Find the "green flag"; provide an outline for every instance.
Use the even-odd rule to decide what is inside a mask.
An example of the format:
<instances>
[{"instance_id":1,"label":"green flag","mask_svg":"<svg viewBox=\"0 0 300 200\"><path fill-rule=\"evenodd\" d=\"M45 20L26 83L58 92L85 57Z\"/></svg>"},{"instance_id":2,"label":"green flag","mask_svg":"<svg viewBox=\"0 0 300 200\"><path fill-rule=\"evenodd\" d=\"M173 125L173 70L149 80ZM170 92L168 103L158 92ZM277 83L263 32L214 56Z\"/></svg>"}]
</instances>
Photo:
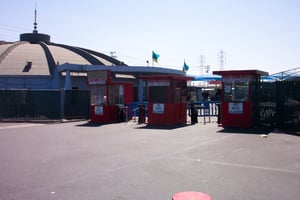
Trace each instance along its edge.
<instances>
[{"instance_id":1,"label":"green flag","mask_svg":"<svg viewBox=\"0 0 300 200\"><path fill-rule=\"evenodd\" d=\"M184 72L186 73L189 69L189 66L187 65L185 61L184 60L183 71Z\"/></svg>"},{"instance_id":2,"label":"green flag","mask_svg":"<svg viewBox=\"0 0 300 200\"><path fill-rule=\"evenodd\" d=\"M160 55L156 53L153 51L152 52L152 58L153 62L156 62L157 64L158 60L158 59Z\"/></svg>"}]
</instances>

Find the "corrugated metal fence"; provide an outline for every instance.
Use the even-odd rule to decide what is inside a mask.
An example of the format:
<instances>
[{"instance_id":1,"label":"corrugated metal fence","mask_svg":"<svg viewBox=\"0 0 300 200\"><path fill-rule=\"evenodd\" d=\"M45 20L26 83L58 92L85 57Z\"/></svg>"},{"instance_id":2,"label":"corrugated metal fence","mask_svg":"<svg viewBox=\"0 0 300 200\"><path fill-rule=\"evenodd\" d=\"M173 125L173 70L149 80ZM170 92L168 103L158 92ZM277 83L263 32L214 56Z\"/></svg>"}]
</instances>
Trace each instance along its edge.
<instances>
[{"instance_id":1,"label":"corrugated metal fence","mask_svg":"<svg viewBox=\"0 0 300 200\"><path fill-rule=\"evenodd\" d=\"M300 81L279 81L278 82L268 83L262 83L258 95L257 104L257 123L259 127L266 128L278 128L282 130L293 131L300 132Z\"/></svg>"},{"instance_id":2,"label":"corrugated metal fence","mask_svg":"<svg viewBox=\"0 0 300 200\"><path fill-rule=\"evenodd\" d=\"M7 90L0 90L0 120L18 120L22 121L35 120L55 120L68 119L85 118L89 118L89 91L75 90Z\"/></svg>"},{"instance_id":3,"label":"corrugated metal fence","mask_svg":"<svg viewBox=\"0 0 300 200\"><path fill-rule=\"evenodd\" d=\"M88 90L4 90L0 90L0 120L19 120L23 121L36 120L51 120L74 119L89 119L89 110L90 94ZM256 114L255 123L258 127L271 129L276 128L283 130L300 132L300 81L277 81L279 82L267 83L261 83L256 95L256 104L253 108ZM218 109L219 102L208 102L199 109L198 116L217 116L220 110Z\"/></svg>"}]
</instances>

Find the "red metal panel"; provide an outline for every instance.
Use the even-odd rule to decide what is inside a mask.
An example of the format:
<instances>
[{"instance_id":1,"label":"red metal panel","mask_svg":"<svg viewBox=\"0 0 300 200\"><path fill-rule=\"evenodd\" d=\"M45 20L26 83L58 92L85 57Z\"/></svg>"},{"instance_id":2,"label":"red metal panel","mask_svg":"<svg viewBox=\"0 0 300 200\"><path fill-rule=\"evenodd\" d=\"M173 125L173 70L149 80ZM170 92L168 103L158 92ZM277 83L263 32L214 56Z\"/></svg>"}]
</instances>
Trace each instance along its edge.
<instances>
[{"instance_id":1,"label":"red metal panel","mask_svg":"<svg viewBox=\"0 0 300 200\"><path fill-rule=\"evenodd\" d=\"M229 99L225 99L224 81L222 85L223 89L222 97L223 95L222 102L222 127L232 127L249 128L253 126L254 117L253 108L255 104L255 99L253 96L253 90L257 90L253 84L253 81L257 81L257 77L268 74L269 73L257 70L232 70L230 71L214 71L213 73L218 75L222 75L223 80L228 77L238 77L242 78L246 77L250 77L248 81L249 81L248 94L248 99L244 101L236 101ZM231 80L226 80L229 81Z\"/></svg>"},{"instance_id":2,"label":"red metal panel","mask_svg":"<svg viewBox=\"0 0 300 200\"><path fill-rule=\"evenodd\" d=\"M150 103L149 101L148 108L148 124L157 125L170 125L185 124L187 115L186 114L186 107L187 107L186 103L164 103L164 112L162 113L157 113L153 112L153 107L154 103Z\"/></svg>"},{"instance_id":3,"label":"red metal panel","mask_svg":"<svg viewBox=\"0 0 300 200\"><path fill-rule=\"evenodd\" d=\"M120 83L124 85L124 102L125 104L129 104L133 102L133 84L129 83Z\"/></svg>"},{"instance_id":4,"label":"red metal panel","mask_svg":"<svg viewBox=\"0 0 300 200\"><path fill-rule=\"evenodd\" d=\"M95 111L95 105L91 105L90 108L90 118L91 122L107 123L112 122L116 122L117 120L117 107L115 106L103 106L103 114L96 114Z\"/></svg>"},{"instance_id":5,"label":"red metal panel","mask_svg":"<svg viewBox=\"0 0 300 200\"><path fill-rule=\"evenodd\" d=\"M148 85L148 88L152 86L152 83L158 83L154 86L168 87L168 90L163 91L167 93L167 99L165 93L164 94L163 98L159 99L154 98L150 98L150 90L148 90L148 96L149 100L148 107L148 124L159 125L170 125L185 124L186 122L187 115L186 111L187 107L187 103L183 101L182 97L183 91L183 83L189 80L193 80L193 78L184 76L162 75L157 76L141 76L142 79L150 81L151 86ZM176 88L180 88L180 94L176 93ZM157 103L154 101L165 102L163 103ZM156 95L162 95L161 93Z\"/></svg>"},{"instance_id":6,"label":"red metal panel","mask_svg":"<svg viewBox=\"0 0 300 200\"><path fill-rule=\"evenodd\" d=\"M242 103L243 107L243 112L239 114L235 114L229 113L229 102L222 102L222 126L225 127L236 127L247 128L252 126L252 118L251 103L249 102L244 102Z\"/></svg>"}]
</instances>

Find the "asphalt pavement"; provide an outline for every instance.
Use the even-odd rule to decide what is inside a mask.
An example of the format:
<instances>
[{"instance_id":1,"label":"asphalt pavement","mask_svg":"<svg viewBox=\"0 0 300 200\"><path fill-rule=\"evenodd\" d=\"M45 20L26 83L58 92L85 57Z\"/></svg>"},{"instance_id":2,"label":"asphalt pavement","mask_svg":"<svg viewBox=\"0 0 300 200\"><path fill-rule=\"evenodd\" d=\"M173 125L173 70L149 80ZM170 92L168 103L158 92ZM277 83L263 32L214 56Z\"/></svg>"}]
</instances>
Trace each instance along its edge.
<instances>
[{"instance_id":1,"label":"asphalt pavement","mask_svg":"<svg viewBox=\"0 0 300 200\"><path fill-rule=\"evenodd\" d=\"M85 121L76 122L48 124L12 123L0 123L0 200L7 200L142 200L170 200L174 193L185 191L195 191L209 194L213 200L273 200L277 199L292 200L300 199L300 136L272 132L266 135L255 132L225 131L215 123L197 124L178 127L150 127L133 122L110 124L92 124Z\"/></svg>"}]
</instances>

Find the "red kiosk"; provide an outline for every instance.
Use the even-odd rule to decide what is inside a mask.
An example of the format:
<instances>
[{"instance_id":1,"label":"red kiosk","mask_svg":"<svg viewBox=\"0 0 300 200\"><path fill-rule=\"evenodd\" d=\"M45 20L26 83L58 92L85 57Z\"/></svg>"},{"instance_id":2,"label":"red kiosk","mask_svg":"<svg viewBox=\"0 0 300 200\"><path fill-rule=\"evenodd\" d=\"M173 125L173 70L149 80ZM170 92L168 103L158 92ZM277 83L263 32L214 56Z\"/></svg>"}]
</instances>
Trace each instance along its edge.
<instances>
[{"instance_id":1,"label":"red kiosk","mask_svg":"<svg viewBox=\"0 0 300 200\"><path fill-rule=\"evenodd\" d=\"M223 127L236 127L247 128L255 126L256 109L257 103L257 98L256 94L259 88L260 77L268 75L268 73L263 71L255 70L234 70L230 71L214 71L213 74L220 75L222 76L222 105L221 103L222 110L221 119Z\"/></svg>"},{"instance_id":2,"label":"red kiosk","mask_svg":"<svg viewBox=\"0 0 300 200\"><path fill-rule=\"evenodd\" d=\"M128 108L129 107L125 106L133 101L133 82L120 81L114 77L110 70L100 70L96 71L88 71L88 80L90 87L91 102L90 103L90 120L93 122L109 123L111 122L126 121L128 116Z\"/></svg>"},{"instance_id":3,"label":"red kiosk","mask_svg":"<svg viewBox=\"0 0 300 200\"><path fill-rule=\"evenodd\" d=\"M147 80L148 102L148 125L172 125L185 124L187 119L187 81L194 79L191 77L171 75L154 75L152 76L143 76L142 79Z\"/></svg>"}]
</instances>

